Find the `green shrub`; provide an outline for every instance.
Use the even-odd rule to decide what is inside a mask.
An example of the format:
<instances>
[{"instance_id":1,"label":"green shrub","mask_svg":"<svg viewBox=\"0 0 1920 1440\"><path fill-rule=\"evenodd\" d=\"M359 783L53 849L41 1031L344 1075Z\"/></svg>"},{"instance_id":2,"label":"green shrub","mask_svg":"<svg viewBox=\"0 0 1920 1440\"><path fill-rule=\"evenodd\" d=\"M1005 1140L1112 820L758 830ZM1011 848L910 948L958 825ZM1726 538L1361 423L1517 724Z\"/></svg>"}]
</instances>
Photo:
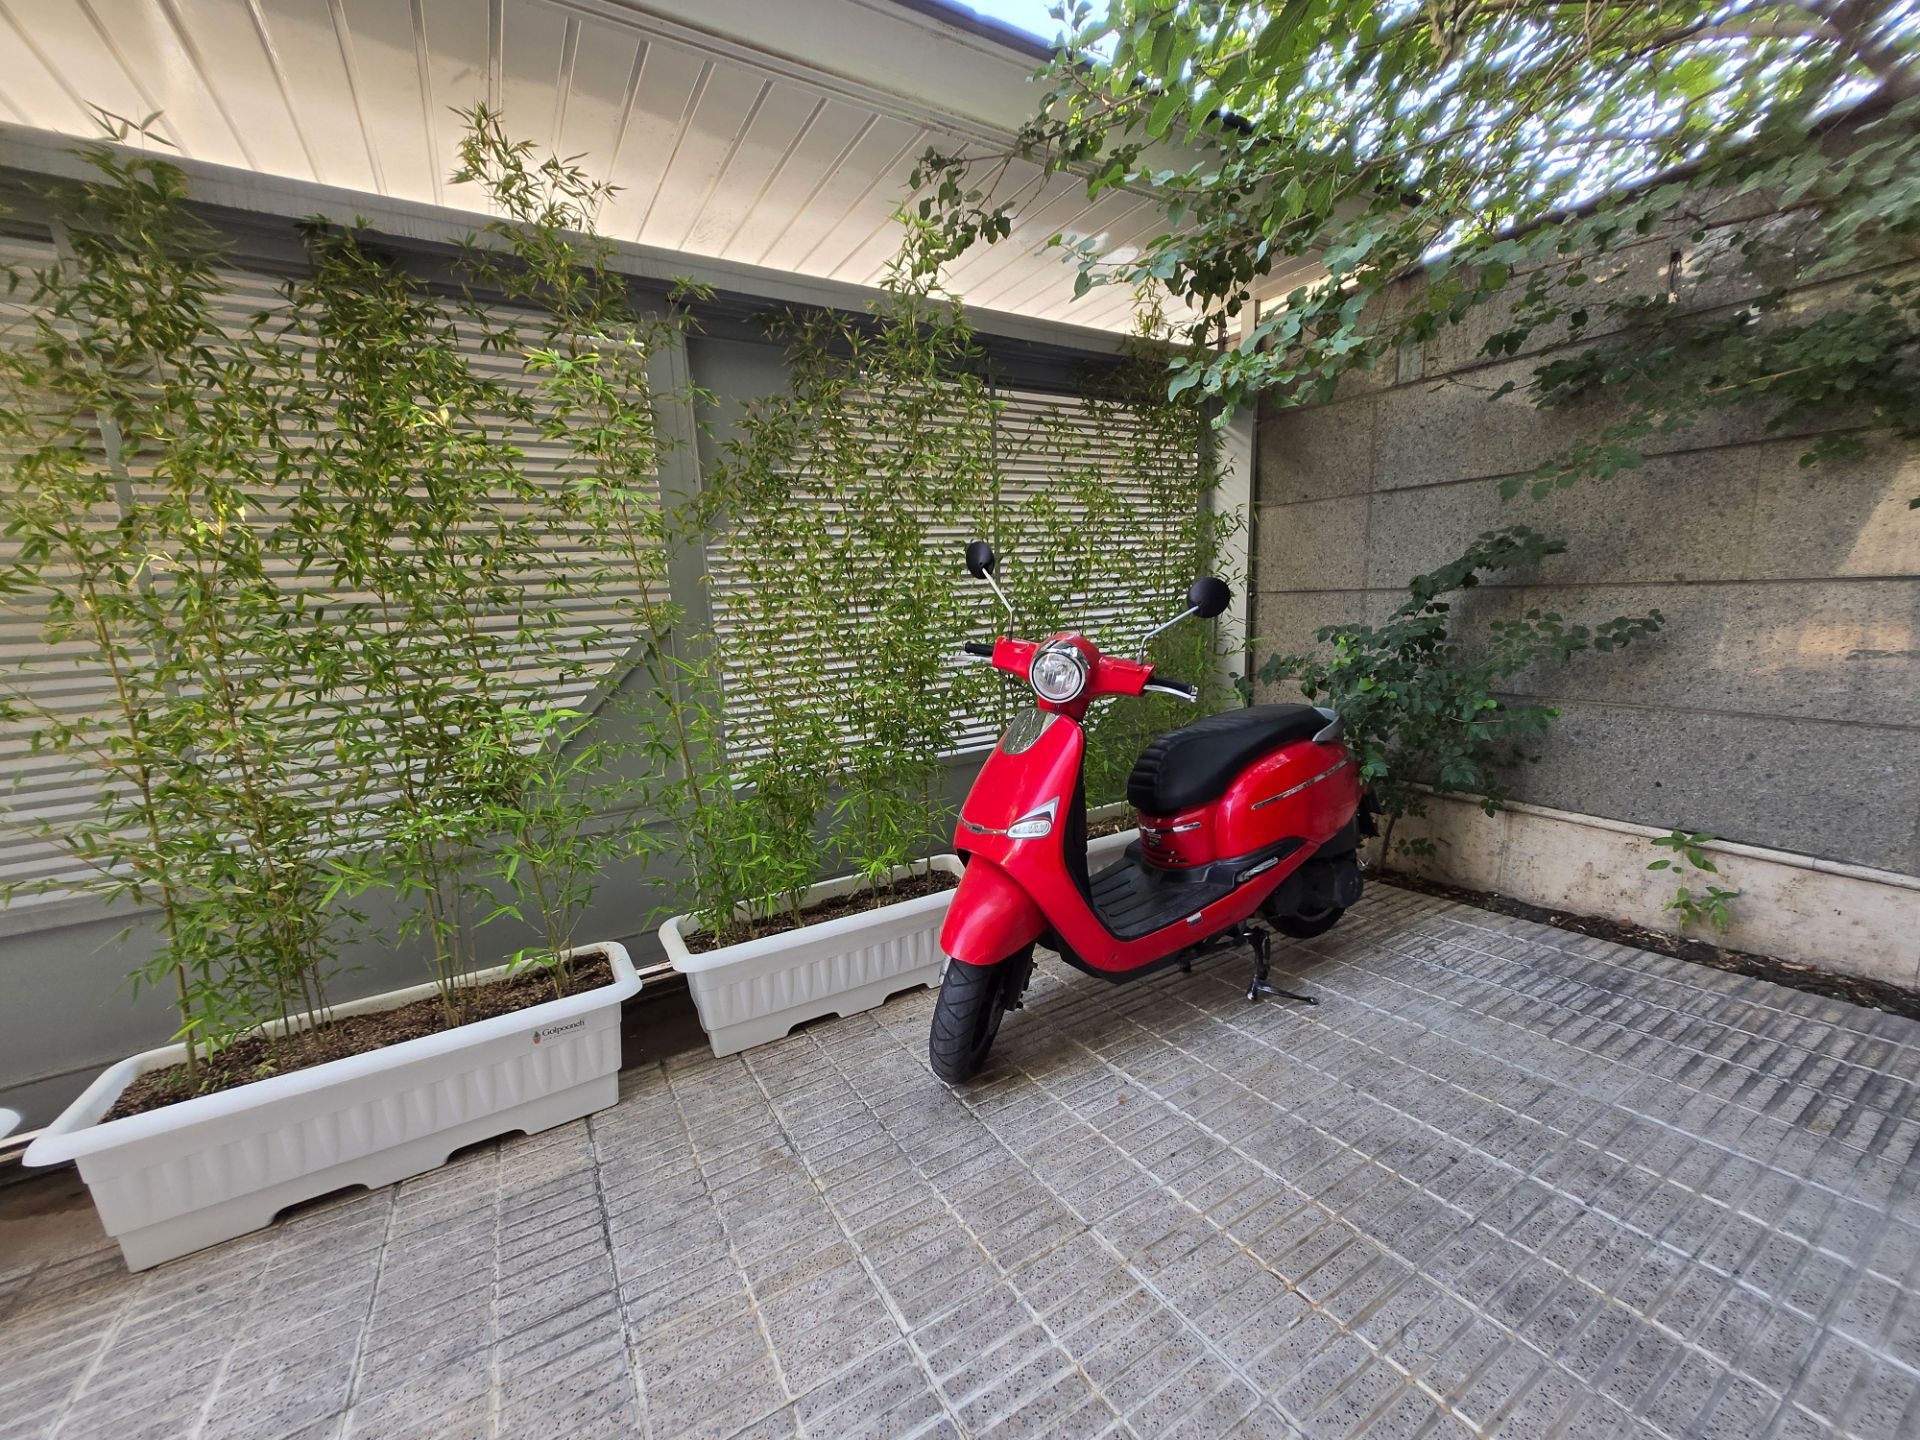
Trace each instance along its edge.
<instances>
[{"instance_id":1,"label":"green shrub","mask_svg":"<svg viewBox=\"0 0 1920 1440\"><path fill-rule=\"evenodd\" d=\"M1424 784L1444 792L1476 795L1491 815L1506 792L1501 773L1529 741L1546 733L1558 710L1498 693L1500 684L1541 661L1567 662L1584 650L1609 651L1656 633L1665 622L1659 611L1613 618L1594 627L1569 623L1558 613L1531 608L1517 619L1489 621L1470 637L1457 632L1449 596L1479 586L1481 574L1526 567L1566 547L1521 525L1482 534L1459 558L1410 582L1407 597L1384 624L1323 626L1316 637L1332 654L1275 656L1264 663L1259 678L1268 685L1294 679L1309 701L1323 701L1343 716L1346 742L1359 761L1361 778L1387 818L1381 855L1392 855L1394 825L1403 816L1425 814ZM1430 841L1403 842L1403 849L1427 854Z\"/></svg>"}]
</instances>

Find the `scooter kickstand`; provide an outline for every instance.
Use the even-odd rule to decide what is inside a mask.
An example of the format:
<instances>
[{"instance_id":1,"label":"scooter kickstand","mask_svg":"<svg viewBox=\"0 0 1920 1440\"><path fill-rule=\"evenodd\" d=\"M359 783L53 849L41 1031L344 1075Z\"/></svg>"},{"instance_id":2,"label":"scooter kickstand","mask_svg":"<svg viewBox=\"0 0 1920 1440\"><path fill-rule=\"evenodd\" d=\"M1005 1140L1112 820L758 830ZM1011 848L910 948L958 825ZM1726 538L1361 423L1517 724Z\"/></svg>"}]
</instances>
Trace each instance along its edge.
<instances>
[{"instance_id":1,"label":"scooter kickstand","mask_svg":"<svg viewBox=\"0 0 1920 1440\"><path fill-rule=\"evenodd\" d=\"M1288 990L1271 984L1268 979L1270 958L1270 935L1264 930L1256 929L1248 932L1254 954L1253 976L1247 993L1248 1002L1257 1002L1262 995L1296 1000L1309 1005L1318 1005L1317 997Z\"/></svg>"}]
</instances>

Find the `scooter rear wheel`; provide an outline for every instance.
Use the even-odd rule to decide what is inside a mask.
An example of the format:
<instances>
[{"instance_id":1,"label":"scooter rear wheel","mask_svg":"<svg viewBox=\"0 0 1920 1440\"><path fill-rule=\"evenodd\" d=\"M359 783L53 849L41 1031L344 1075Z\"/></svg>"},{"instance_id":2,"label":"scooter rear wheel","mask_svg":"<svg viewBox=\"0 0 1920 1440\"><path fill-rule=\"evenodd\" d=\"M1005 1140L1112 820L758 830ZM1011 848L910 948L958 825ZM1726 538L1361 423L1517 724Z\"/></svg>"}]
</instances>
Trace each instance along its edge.
<instances>
[{"instance_id":1,"label":"scooter rear wheel","mask_svg":"<svg viewBox=\"0 0 1920 1440\"><path fill-rule=\"evenodd\" d=\"M1295 939L1310 939L1323 934L1332 929L1345 913L1344 908L1330 907L1324 910L1310 914L1296 914L1270 917L1270 922L1274 928L1283 934Z\"/></svg>"},{"instance_id":2,"label":"scooter rear wheel","mask_svg":"<svg viewBox=\"0 0 1920 1440\"><path fill-rule=\"evenodd\" d=\"M981 1069L995 1039L1004 1013L1017 1005L1031 972L1031 948L991 966L976 966L949 959L939 992L929 1036L929 1060L936 1077L956 1085L972 1079Z\"/></svg>"}]
</instances>

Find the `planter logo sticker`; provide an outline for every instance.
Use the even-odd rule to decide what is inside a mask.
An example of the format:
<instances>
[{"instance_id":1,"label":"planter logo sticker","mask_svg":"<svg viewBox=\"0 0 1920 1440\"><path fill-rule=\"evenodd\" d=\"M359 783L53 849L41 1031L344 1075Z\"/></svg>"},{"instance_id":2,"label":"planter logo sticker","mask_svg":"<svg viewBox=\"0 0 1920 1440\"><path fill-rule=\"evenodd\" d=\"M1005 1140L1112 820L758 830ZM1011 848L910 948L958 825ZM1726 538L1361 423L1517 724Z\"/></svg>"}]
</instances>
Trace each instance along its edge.
<instances>
[{"instance_id":1,"label":"planter logo sticker","mask_svg":"<svg viewBox=\"0 0 1920 1440\"><path fill-rule=\"evenodd\" d=\"M533 1043L537 1046L546 1038L564 1034L584 1028L586 1022L584 1017L567 1024L548 1027L543 1030L535 1030L532 1034Z\"/></svg>"}]
</instances>

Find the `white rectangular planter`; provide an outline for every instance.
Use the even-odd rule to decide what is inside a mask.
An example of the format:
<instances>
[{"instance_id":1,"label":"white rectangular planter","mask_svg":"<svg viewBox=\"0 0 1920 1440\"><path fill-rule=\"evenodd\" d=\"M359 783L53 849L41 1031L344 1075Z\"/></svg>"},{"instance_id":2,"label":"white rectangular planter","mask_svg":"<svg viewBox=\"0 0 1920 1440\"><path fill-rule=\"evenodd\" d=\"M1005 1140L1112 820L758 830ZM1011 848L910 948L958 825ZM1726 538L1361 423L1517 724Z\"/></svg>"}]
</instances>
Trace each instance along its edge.
<instances>
[{"instance_id":1,"label":"white rectangular planter","mask_svg":"<svg viewBox=\"0 0 1920 1440\"><path fill-rule=\"evenodd\" d=\"M642 986L623 946L608 943L579 947L573 955L606 954L615 978L608 985L477 1022L104 1123L98 1121L137 1076L184 1060L180 1044L144 1052L107 1069L25 1152L28 1166L76 1161L107 1233L118 1240L129 1268L140 1270L267 1225L289 1205L349 1186L381 1187L435 1168L461 1146L516 1131L534 1133L610 1106L617 1100L621 1003ZM437 993L429 984L333 1007L337 1016L382 1012ZM505 975L501 967L476 975L482 981Z\"/></svg>"},{"instance_id":2,"label":"white rectangular planter","mask_svg":"<svg viewBox=\"0 0 1920 1440\"><path fill-rule=\"evenodd\" d=\"M902 990L938 983L943 963L937 940L953 892L949 890L697 954L690 953L683 938L693 929L690 915L674 916L658 932L673 967L685 975L715 1056L724 1056L783 1037L798 1023L828 1015L849 1015L875 1007ZM802 903L815 904L851 894L863 883L856 877L844 877L811 886ZM959 858L948 853L894 872L897 877L933 870L958 876L964 872Z\"/></svg>"}]
</instances>

